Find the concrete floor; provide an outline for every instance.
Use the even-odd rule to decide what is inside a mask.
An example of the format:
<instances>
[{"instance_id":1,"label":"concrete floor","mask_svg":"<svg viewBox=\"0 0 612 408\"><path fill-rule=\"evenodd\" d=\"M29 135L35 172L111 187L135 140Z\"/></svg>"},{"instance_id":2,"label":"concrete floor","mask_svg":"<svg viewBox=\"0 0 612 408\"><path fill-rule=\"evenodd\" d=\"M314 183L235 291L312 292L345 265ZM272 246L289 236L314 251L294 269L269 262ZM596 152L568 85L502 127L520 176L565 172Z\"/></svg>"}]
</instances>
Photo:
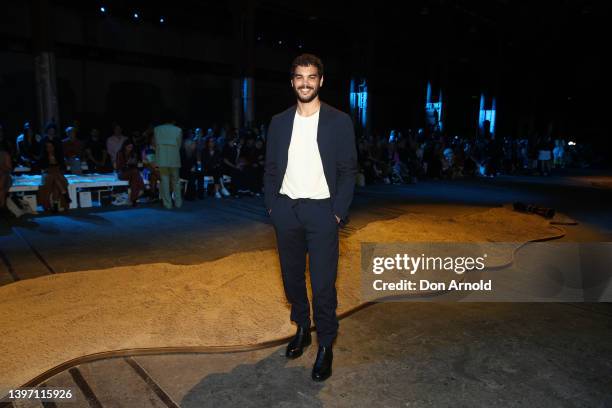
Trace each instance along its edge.
<instances>
[{"instance_id":1,"label":"concrete floor","mask_svg":"<svg viewBox=\"0 0 612 408\"><path fill-rule=\"evenodd\" d=\"M54 406L155 407L247 406L260 407L329 406L388 407L489 406L612 407L612 304L524 303L386 303L371 305L342 320L340 332L335 348L334 374L324 385L311 382L310 371L317 349L312 346L302 358L288 363L283 356L284 346L248 352L221 354L182 354L113 358L78 365L53 377L39 386L72 387L77 395L78 403L58 403ZM159 261L185 264L198 263L244 250L275 247L274 237L259 197L235 200L188 202L182 210L169 212L149 205L134 209L77 210L64 215L37 217L22 221L0 222L0 285L47 274ZM579 225L566 227L568 241L609 241L612 236L612 191L604 188L562 180L549 184L538 178L530 180L507 178L453 181L432 181L406 186L372 186L357 192L352 210L352 222L343 235L374 220L392 218L404 212L456 215L516 201L552 206L579 221ZM28 403L13 406L42 406Z\"/></svg>"}]
</instances>

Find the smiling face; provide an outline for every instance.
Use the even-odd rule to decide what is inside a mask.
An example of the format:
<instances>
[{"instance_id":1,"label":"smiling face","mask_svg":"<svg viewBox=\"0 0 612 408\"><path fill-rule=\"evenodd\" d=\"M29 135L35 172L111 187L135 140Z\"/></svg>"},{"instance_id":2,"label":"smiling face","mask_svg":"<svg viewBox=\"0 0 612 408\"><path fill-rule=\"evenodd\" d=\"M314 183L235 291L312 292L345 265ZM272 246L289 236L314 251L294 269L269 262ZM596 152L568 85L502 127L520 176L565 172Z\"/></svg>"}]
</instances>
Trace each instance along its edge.
<instances>
[{"instance_id":1,"label":"smiling face","mask_svg":"<svg viewBox=\"0 0 612 408\"><path fill-rule=\"evenodd\" d=\"M323 77L319 75L317 67L312 65L306 66L296 66L291 83L294 92L299 101L303 103L308 103L317 98L319 91L323 84Z\"/></svg>"}]
</instances>

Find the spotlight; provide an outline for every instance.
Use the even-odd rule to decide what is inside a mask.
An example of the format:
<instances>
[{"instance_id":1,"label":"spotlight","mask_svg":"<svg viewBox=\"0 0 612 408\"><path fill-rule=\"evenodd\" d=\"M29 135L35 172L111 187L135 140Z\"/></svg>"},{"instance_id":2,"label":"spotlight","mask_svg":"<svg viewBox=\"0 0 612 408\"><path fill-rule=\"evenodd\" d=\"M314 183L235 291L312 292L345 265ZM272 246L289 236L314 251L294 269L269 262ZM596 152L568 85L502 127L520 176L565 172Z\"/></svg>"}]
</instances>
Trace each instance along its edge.
<instances>
[{"instance_id":1,"label":"spotlight","mask_svg":"<svg viewBox=\"0 0 612 408\"><path fill-rule=\"evenodd\" d=\"M165 18L162 16L163 17L160 17L159 21L162 25L163 24L165 23Z\"/></svg>"},{"instance_id":2,"label":"spotlight","mask_svg":"<svg viewBox=\"0 0 612 408\"><path fill-rule=\"evenodd\" d=\"M102 14L105 14L106 12L106 8L103 6L101 6L100 9L99 9Z\"/></svg>"},{"instance_id":3,"label":"spotlight","mask_svg":"<svg viewBox=\"0 0 612 408\"><path fill-rule=\"evenodd\" d=\"M569 141L568 144L570 146L576 146L576 143L573 141Z\"/></svg>"},{"instance_id":4,"label":"spotlight","mask_svg":"<svg viewBox=\"0 0 612 408\"><path fill-rule=\"evenodd\" d=\"M279 40L278 43L280 45L282 45L283 41L281 40Z\"/></svg>"},{"instance_id":5,"label":"spotlight","mask_svg":"<svg viewBox=\"0 0 612 408\"><path fill-rule=\"evenodd\" d=\"M133 13L133 18L137 20L140 18L138 17L140 17L138 12L134 12L136 13Z\"/></svg>"}]
</instances>

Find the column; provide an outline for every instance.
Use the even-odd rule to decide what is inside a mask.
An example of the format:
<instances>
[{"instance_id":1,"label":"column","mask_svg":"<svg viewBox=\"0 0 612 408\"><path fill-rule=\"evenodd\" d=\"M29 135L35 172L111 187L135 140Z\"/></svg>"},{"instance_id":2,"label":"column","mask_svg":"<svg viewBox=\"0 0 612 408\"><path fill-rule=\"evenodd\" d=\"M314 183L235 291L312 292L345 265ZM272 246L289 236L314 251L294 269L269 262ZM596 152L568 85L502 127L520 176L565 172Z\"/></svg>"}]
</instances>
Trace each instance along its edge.
<instances>
[{"instance_id":1,"label":"column","mask_svg":"<svg viewBox=\"0 0 612 408\"><path fill-rule=\"evenodd\" d=\"M59 128L59 110L57 94L56 65L53 49L53 42L52 33L50 29L50 23L53 17L49 3L49 0L32 0L31 4L32 8L31 13L33 46L37 100L38 114L39 124L41 129L48 123L52 121L56 123Z\"/></svg>"}]
</instances>

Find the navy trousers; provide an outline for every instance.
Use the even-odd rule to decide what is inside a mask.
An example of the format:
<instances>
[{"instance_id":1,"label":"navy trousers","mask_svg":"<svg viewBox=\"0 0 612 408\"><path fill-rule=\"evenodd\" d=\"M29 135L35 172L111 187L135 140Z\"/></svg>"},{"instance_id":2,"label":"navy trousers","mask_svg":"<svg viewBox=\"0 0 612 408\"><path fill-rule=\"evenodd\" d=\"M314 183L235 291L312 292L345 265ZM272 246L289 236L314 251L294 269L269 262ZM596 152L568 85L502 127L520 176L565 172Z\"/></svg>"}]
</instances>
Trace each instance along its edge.
<instances>
[{"instance_id":1,"label":"navy trousers","mask_svg":"<svg viewBox=\"0 0 612 408\"><path fill-rule=\"evenodd\" d=\"M337 334L339 323L336 315L337 295L335 286L339 254L338 227L330 199L292 199L282 193L272 206L270 215L275 229L285 294L291 306L291 320L304 327L310 327L310 306L307 294L305 275L307 253L313 298L314 321L320 346L330 346Z\"/></svg>"}]
</instances>

